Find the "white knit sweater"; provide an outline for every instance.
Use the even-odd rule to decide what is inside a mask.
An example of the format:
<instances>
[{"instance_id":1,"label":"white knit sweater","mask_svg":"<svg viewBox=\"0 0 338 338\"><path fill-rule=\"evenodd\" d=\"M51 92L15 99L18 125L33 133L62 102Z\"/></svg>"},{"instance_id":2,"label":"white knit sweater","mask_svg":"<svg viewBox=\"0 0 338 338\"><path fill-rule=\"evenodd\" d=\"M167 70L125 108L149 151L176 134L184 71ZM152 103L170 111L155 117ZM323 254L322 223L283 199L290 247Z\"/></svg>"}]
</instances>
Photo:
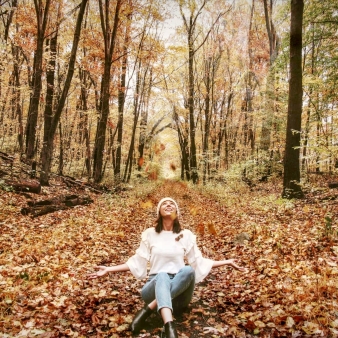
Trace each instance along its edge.
<instances>
[{"instance_id":1,"label":"white knit sweater","mask_svg":"<svg viewBox=\"0 0 338 338\"><path fill-rule=\"evenodd\" d=\"M196 283L200 282L207 276L211 269L213 264L212 260L203 257L196 244L196 236L189 230L182 230L180 234L176 234L171 231L162 231L158 234L154 228L149 228L142 233L140 245L135 254L126 262L134 276L139 279L144 279L147 275L148 261L150 264L150 269L149 274L156 274L160 272L165 272L175 274L185 265L185 258L189 265L191 265L195 271Z\"/></svg>"}]
</instances>

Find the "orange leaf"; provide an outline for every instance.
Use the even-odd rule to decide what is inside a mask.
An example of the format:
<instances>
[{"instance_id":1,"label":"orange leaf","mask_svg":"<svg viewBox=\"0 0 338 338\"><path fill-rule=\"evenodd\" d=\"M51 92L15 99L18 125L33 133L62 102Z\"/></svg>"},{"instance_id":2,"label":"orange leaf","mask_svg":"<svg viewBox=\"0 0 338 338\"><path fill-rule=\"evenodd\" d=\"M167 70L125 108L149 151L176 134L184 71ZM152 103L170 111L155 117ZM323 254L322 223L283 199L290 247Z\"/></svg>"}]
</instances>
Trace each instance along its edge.
<instances>
[{"instance_id":1,"label":"orange leaf","mask_svg":"<svg viewBox=\"0 0 338 338\"><path fill-rule=\"evenodd\" d=\"M205 231L204 228L204 224L199 224L197 227L196 231L197 229L197 231L200 235L204 235Z\"/></svg>"}]
</instances>

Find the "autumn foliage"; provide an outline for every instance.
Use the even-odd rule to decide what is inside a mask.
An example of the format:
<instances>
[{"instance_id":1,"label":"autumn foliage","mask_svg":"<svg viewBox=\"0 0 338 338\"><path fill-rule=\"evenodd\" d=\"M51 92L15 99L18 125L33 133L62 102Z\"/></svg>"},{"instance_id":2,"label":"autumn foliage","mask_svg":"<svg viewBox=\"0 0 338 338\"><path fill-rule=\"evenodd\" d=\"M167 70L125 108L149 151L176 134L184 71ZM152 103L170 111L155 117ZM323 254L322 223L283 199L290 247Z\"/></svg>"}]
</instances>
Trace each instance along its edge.
<instances>
[{"instance_id":1,"label":"autumn foliage","mask_svg":"<svg viewBox=\"0 0 338 338\"><path fill-rule=\"evenodd\" d=\"M180 337L304 337L311 336L334 337L338 335L337 302L338 250L337 231L337 205L332 194L321 186L308 195L306 199L297 201L280 200L278 187L271 184L261 185L257 192L250 192L248 188L237 184L235 189L230 186L194 188L183 182L152 182L117 194L98 195L91 193L94 203L87 206L80 206L35 218L20 215L20 209L26 205L26 195L0 190L0 243L0 336L5 337L127 337L132 335L128 328L134 314L142 305L139 291L145 281L138 281L129 273L111 274L96 280L89 280L85 277L97 265L111 265L125 262L138 246L142 230L154 224L157 201L164 196L171 196L177 200L180 208L182 225L195 233L204 256L214 259L235 258L249 270L246 274L227 268L214 269L204 281L197 285L189 310L176 320ZM158 315L154 313L138 337L159 337L162 323ZM70 190L55 182L51 187L44 187L37 199L64 194Z\"/></svg>"}]
</instances>

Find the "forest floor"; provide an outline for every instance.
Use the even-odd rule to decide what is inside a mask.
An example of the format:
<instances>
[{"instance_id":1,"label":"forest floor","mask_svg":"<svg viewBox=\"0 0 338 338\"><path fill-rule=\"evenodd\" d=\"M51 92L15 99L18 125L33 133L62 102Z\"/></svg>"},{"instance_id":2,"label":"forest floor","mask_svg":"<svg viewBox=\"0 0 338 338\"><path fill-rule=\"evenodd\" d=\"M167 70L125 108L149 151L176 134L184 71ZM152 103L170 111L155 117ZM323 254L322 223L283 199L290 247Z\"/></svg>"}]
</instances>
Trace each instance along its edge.
<instances>
[{"instance_id":1,"label":"forest floor","mask_svg":"<svg viewBox=\"0 0 338 338\"><path fill-rule=\"evenodd\" d=\"M204 256L212 259L237 258L239 263L247 268L248 272L244 273L225 267L213 269L206 279L197 285L189 310L176 320L180 337L338 337L338 203L337 190L328 190L324 180L307 191L306 198L299 200L285 200L280 198L281 189L280 182L261 183L251 189L241 184L207 187L193 187L183 182L161 181L134 186L117 194L97 194L87 191L94 203L33 218L21 215L20 210L27 205L27 195L0 190L0 337L132 337L129 327L135 312L143 306L139 291L145 281L138 281L129 273L111 274L95 280L88 280L87 276L96 265L112 265L124 262L138 249L141 231L154 225L157 202L164 196L170 196L177 200L180 208L182 225L197 234L198 244ZM162 325L160 317L153 313L139 337L160 337ZM30 195L34 200L62 194L77 193L55 181L50 187L44 187L40 195Z\"/></svg>"}]
</instances>

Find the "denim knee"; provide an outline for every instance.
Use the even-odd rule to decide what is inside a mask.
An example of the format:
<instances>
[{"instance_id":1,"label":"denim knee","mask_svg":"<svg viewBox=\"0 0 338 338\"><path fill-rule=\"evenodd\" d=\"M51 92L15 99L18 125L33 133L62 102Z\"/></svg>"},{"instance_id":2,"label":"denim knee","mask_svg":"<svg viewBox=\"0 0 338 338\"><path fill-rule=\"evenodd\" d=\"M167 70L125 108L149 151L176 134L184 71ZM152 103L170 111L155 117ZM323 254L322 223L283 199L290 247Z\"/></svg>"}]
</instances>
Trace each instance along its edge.
<instances>
[{"instance_id":1,"label":"denim knee","mask_svg":"<svg viewBox=\"0 0 338 338\"><path fill-rule=\"evenodd\" d=\"M187 278L191 280L195 279L195 271L192 267L187 265L188 266L184 266L180 271L180 273L184 274Z\"/></svg>"}]
</instances>

